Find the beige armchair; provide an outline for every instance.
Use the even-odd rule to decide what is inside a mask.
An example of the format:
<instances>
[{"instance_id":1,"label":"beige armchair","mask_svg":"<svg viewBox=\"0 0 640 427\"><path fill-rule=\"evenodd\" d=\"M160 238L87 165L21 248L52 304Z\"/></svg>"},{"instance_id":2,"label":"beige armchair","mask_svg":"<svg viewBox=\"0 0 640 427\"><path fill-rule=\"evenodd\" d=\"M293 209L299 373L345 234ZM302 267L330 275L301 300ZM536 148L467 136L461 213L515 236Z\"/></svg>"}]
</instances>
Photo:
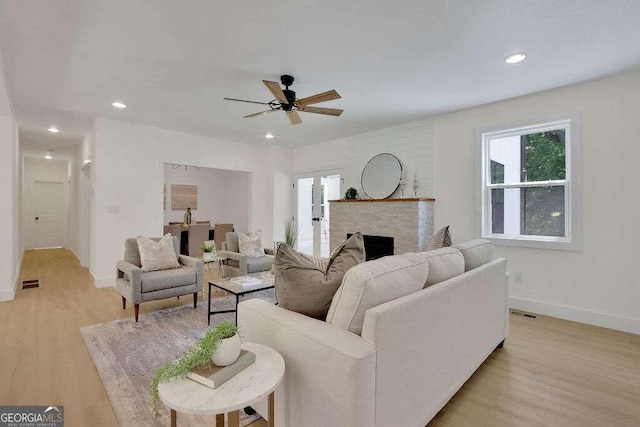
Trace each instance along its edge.
<instances>
[{"instance_id":1,"label":"beige armchair","mask_svg":"<svg viewBox=\"0 0 640 427\"><path fill-rule=\"evenodd\" d=\"M218 255L227 258L224 268L224 272L226 277L242 276L247 274L270 270L274 261L274 252L272 248L265 248L266 255L261 257L251 257L239 253L238 232L227 232L226 239L222 244L222 250L218 250Z\"/></svg>"},{"instance_id":2,"label":"beige armchair","mask_svg":"<svg viewBox=\"0 0 640 427\"><path fill-rule=\"evenodd\" d=\"M116 290L122 297L123 309L126 309L126 300L134 304L135 321L138 322L139 304L143 302L181 296L182 295L193 294L195 309L197 305L197 293L203 289L204 267L203 261L184 255L178 255L178 260L182 267L176 269L144 272L142 271L140 257L136 238L130 238L125 241L124 260L118 261L116 266L117 270ZM179 246L178 239L174 235L173 240L175 252L179 254ZM158 242L161 238L151 238Z\"/></svg>"}]
</instances>

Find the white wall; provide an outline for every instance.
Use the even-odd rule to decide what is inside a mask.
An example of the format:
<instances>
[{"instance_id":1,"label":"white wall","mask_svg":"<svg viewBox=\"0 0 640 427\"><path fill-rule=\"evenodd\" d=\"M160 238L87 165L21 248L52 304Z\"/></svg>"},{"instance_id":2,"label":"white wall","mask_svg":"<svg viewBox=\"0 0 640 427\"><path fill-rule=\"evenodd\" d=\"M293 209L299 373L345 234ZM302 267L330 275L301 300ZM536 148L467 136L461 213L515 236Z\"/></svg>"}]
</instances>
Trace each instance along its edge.
<instances>
[{"instance_id":1,"label":"white wall","mask_svg":"<svg viewBox=\"0 0 640 427\"><path fill-rule=\"evenodd\" d=\"M251 193L251 173L247 172L225 170L221 169L204 168L196 169L190 166L185 170L184 166L176 168L170 164L164 166L164 182L166 186L166 208L164 212L164 225L172 221L183 221L185 209L173 210L171 201L172 197L172 184L197 185L197 209L192 209L192 221L211 221L212 225L216 223L233 223L236 230L241 231L248 231L249 225L249 216Z\"/></svg>"},{"instance_id":2,"label":"white wall","mask_svg":"<svg viewBox=\"0 0 640 427\"><path fill-rule=\"evenodd\" d=\"M115 262L123 257L125 238L140 235L157 235L164 223L163 198L164 163L172 163L240 171L252 172L251 201L248 229L263 229L265 245L271 245L273 224L282 220L274 217L273 167L269 148L229 142L168 130L102 119L97 119L91 132L92 153L91 180L93 195L91 200L90 267L98 286L111 286L115 280Z\"/></svg>"},{"instance_id":3,"label":"white wall","mask_svg":"<svg viewBox=\"0 0 640 427\"><path fill-rule=\"evenodd\" d=\"M497 247L497 255L507 257L509 271L522 273L522 284L511 281L510 294L512 307L634 332L640 334L640 287L635 264L640 206L637 196L637 161L640 156L640 103L637 95L640 91L640 71L624 75L568 87L441 116L434 118L436 211L436 228L450 223L456 242L474 237L475 133L479 128L574 112L582 114L583 251L578 252L505 247Z\"/></svg>"},{"instance_id":4,"label":"white wall","mask_svg":"<svg viewBox=\"0 0 640 427\"><path fill-rule=\"evenodd\" d=\"M342 169L342 194L350 187L357 188L360 198L366 198L361 185L361 174L364 167L371 158L378 154L386 152L393 154L400 160L407 180L404 197L413 197L413 186L414 173L418 182L418 188L417 193L419 197L433 197L433 140L432 129L430 119L361 134L330 142L303 147L294 150L293 157L293 167L295 173L302 173L326 169ZM401 197L401 192L399 188L392 197Z\"/></svg>"},{"instance_id":5,"label":"white wall","mask_svg":"<svg viewBox=\"0 0 640 427\"><path fill-rule=\"evenodd\" d=\"M20 152L17 127L10 98L6 88L2 70L0 67L0 201L0 235L3 243L0 247L0 301L8 301L14 298L22 255L22 245L19 232L21 226L19 201L20 187Z\"/></svg>"},{"instance_id":6,"label":"white wall","mask_svg":"<svg viewBox=\"0 0 640 427\"><path fill-rule=\"evenodd\" d=\"M346 159L341 163L350 169L348 186L352 185L361 170L347 160L353 150L352 141L375 142L377 151L395 152L396 147L406 146L418 148L421 133L427 145L430 134L433 142L433 163L429 162L427 148L422 160L413 164L421 178L433 176L433 194L428 192L428 183L421 184L420 196L435 196L435 227L450 225L455 243L476 237L474 192L476 184L475 167L476 131L482 128L551 116L579 112L582 118L583 250L579 252L522 248L499 246L495 255L508 257L508 271L522 273L522 283L510 283L510 295L512 307L603 326L640 333L640 283L635 263L640 203L637 196L637 163L640 156L640 114L640 71L550 91L435 117L401 127L387 129L387 139L381 131L294 150L294 167L296 171L315 170L336 165L336 158ZM404 165L407 155L399 154Z\"/></svg>"}]
</instances>

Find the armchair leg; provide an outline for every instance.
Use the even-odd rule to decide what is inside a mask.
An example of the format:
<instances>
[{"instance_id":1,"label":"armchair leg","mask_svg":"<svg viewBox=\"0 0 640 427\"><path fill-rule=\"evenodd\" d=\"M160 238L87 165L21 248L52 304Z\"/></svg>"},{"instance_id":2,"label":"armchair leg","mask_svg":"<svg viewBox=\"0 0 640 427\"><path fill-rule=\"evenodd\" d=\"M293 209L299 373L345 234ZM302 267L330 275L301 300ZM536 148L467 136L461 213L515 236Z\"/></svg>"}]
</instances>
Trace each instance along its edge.
<instances>
[{"instance_id":1,"label":"armchair leg","mask_svg":"<svg viewBox=\"0 0 640 427\"><path fill-rule=\"evenodd\" d=\"M122 298L122 302L123 310L127 309L126 308L126 299L123 295Z\"/></svg>"},{"instance_id":2,"label":"armchair leg","mask_svg":"<svg viewBox=\"0 0 640 427\"><path fill-rule=\"evenodd\" d=\"M196 307L197 309L197 304L198 292L194 292L193 295L194 310Z\"/></svg>"},{"instance_id":3,"label":"armchair leg","mask_svg":"<svg viewBox=\"0 0 640 427\"><path fill-rule=\"evenodd\" d=\"M135 322L138 322L139 312L139 304L135 304L134 307L134 312Z\"/></svg>"}]
</instances>

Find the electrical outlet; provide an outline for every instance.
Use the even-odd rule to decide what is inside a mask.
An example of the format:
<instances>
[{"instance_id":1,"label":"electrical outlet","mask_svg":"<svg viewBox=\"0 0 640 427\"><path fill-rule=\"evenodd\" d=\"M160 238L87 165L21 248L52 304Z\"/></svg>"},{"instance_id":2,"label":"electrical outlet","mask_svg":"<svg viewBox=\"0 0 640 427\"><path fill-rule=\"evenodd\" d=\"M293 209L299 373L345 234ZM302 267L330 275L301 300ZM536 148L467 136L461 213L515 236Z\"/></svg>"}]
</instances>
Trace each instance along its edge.
<instances>
[{"instance_id":1,"label":"electrical outlet","mask_svg":"<svg viewBox=\"0 0 640 427\"><path fill-rule=\"evenodd\" d=\"M515 272L514 275L514 282L517 283L522 283L523 281L523 273L521 272Z\"/></svg>"}]
</instances>

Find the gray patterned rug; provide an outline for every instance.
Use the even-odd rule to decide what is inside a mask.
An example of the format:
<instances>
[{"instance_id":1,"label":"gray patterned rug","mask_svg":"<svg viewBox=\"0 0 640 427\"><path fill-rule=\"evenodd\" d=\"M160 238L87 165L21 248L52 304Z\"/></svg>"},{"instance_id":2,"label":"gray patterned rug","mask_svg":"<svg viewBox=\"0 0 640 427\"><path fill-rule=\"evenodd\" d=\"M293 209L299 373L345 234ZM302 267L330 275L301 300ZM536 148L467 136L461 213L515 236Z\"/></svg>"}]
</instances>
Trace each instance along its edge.
<instances>
[{"instance_id":1,"label":"gray patterned rug","mask_svg":"<svg viewBox=\"0 0 640 427\"><path fill-rule=\"evenodd\" d=\"M165 363L174 359L200 340L207 329L207 302L200 302L196 310L190 304L140 316L138 324L131 318L80 328L82 335L103 383L119 422L121 426L165 426L170 424L169 410L159 402L160 417L154 419L151 412L151 401L149 391L149 385L157 369ZM178 425L215 425L215 417L178 414ZM232 297L212 299L212 309L219 310L233 308L234 302ZM225 320L234 321L234 313L212 315L211 328ZM268 290L248 295L246 298L261 298L272 302L275 300L273 290ZM241 411L241 425L245 426L258 419L258 415L248 416Z\"/></svg>"}]
</instances>

